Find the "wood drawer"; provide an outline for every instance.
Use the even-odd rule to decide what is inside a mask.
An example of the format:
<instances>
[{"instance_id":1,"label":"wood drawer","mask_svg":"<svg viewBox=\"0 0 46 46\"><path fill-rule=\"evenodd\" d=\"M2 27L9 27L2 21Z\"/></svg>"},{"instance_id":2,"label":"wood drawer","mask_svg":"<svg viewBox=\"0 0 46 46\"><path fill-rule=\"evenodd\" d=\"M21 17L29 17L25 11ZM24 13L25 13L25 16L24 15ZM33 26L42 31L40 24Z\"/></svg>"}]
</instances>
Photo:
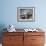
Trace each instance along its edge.
<instances>
[{"instance_id":1,"label":"wood drawer","mask_svg":"<svg viewBox=\"0 0 46 46\"><path fill-rule=\"evenodd\" d=\"M45 33L43 32L26 32L25 31L24 36L32 36L30 35L34 36L32 35L37 36L35 35L39 36L43 35L44 37Z\"/></svg>"},{"instance_id":2,"label":"wood drawer","mask_svg":"<svg viewBox=\"0 0 46 46\"><path fill-rule=\"evenodd\" d=\"M6 36L23 36L23 32L4 32L3 35Z\"/></svg>"},{"instance_id":3,"label":"wood drawer","mask_svg":"<svg viewBox=\"0 0 46 46\"><path fill-rule=\"evenodd\" d=\"M31 46L44 46L44 44L31 44Z\"/></svg>"},{"instance_id":4,"label":"wood drawer","mask_svg":"<svg viewBox=\"0 0 46 46\"><path fill-rule=\"evenodd\" d=\"M24 42L29 43L27 42L32 42L32 37L26 36L28 37L24 37Z\"/></svg>"},{"instance_id":5,"label":"wood drawer","mask_svg":"<svg viewBox=\"0 0 46 46\"><path fill-rule=\"evenodd\" d=\"M4 44L1 46L23 46L23 43L18 43L20 44Z\"/></svg>"},{"instance_id":6,"label":"wood drawer","mask_svg":"<svg viewBox=\"0 0 46 46\"><path fill-rule=\"evenodd\" d=\"M23 36L6 36L4 37L3 38L3 43L11 43L18 42L19 40L19 42L23 41Z\"/></svg>"},{"instance_id":7,"label":"wood drawer","mask_svg":"<svg viewBox=\"0 0 46 46\"><path fill-rule=\"evenodd\" d=\"M44 36L32 36L32 43L35 44L43 44L44 42Z\"/></svg>"},{"instance_id":8,"label":"wood drawer","mask_svg":"<svg viewBox=\"0 0 46 46\"><path fill-rule=\"evenodd\" d=\"M31 41L32 37L28 36L24 36L24 46L31 46L32 42L32 39Z\"/></svg>"}]
</instances>

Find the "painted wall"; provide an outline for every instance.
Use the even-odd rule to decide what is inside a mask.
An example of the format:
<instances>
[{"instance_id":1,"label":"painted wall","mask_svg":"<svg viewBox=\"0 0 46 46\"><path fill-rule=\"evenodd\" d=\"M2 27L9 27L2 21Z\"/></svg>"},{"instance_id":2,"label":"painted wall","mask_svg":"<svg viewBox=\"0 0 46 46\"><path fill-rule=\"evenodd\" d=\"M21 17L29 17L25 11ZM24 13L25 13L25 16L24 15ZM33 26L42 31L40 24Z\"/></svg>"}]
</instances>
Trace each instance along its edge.
<instances>
[{"instance_id":1,"label":"painted wall","mask_svg":"<svg viewBox=\"0 0 46 46\"><path fill-rule=\"evenodd\" d=\"M26 28L30 28L28 27L33 28L39 27L46 28L46 7L45 3L46 5L46 0L0 0L0 13L1 11L0 16L0 25L4 26L2 27L9 25L9 24L13 24L16 28L23 28L21 29ZM35 7L35 22L18 22L17 19L17 7Z\"/></svg>"}]
</instances>

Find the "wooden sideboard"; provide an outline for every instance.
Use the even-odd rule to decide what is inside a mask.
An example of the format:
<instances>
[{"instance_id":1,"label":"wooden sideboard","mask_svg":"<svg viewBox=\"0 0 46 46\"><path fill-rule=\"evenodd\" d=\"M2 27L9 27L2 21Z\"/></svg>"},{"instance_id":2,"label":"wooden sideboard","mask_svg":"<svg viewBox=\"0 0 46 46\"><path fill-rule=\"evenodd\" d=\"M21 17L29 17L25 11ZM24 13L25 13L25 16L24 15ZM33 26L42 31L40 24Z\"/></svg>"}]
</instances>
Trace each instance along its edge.
<instances>
[{"instance_id":1,"label":"wooden sideboard","mask_svg":"<svg viewBox=\"0 0 46 46\"><path fill-rule=\"evenodd\" d=\"M5 46L44 46L44 43L45 39L44 41L45 37L44 38L45 34L44 32L3 32L3 40L2 45Z\"/></svg>"}]
</instances>

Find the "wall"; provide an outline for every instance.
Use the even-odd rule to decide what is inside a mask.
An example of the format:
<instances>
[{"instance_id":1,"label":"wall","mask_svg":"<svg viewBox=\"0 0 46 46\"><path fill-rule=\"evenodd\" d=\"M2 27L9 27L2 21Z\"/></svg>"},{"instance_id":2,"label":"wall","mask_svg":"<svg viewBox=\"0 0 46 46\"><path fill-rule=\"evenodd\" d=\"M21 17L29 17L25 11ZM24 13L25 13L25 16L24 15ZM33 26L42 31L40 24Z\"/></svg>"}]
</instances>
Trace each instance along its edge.
<instances>
[{"instance_id":1,"label":"wall","mask_svg":"<svg viewBox=\"0 0 46 46\"><path fill-rule=\"evenodd\" d=\"M6 26L10 24L12 24L17 28L28 28L31 27L29 28L34 27L40 27L38 26L45 28L46 28L46 20L45 22L46 18L46 7L45 3L46 5L46 0L0 0L1 4L1 9L0 22L0 26L2 24ZM17 7L35 7L35 22L18 22L17 19Z\"/></svg>"}]
</instances>

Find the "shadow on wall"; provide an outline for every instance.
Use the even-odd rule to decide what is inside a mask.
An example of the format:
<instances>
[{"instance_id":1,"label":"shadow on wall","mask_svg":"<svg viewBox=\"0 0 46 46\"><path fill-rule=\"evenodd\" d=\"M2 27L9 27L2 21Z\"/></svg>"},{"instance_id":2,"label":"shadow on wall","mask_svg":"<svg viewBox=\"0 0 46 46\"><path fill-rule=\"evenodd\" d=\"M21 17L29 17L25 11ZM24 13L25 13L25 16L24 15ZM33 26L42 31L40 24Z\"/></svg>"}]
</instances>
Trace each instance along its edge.
<instances>
[{"instance_id":1,"label":"shadow on wall","mask_svg":"<svg viewBox=\"0 0 46 46\"><path fill-rule=\"evenodd\" d=\"M1 33L7 31L3 29L7 27L3 24L0 24L0 43L2 43L2 36L4 35Z\"/></svg>"}]
</instances>

